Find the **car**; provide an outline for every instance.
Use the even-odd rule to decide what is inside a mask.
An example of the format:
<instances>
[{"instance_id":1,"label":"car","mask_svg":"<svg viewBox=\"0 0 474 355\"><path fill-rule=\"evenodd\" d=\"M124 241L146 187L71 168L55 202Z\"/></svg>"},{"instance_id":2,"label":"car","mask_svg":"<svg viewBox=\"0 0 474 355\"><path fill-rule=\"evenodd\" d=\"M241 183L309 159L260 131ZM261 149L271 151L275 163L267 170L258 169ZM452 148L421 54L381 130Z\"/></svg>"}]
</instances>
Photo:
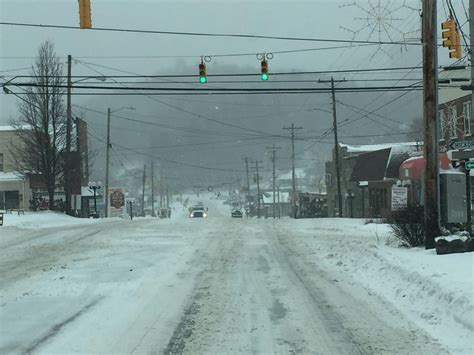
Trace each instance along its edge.
<instances>
[{"instance_id":1,"label":"car","mask_svg":"<svg viewBox=\"0 0 474 355\"><path fill-rule=\"evenodd\" d=\"M192 206L190 209L190 218L207 218L208 216L206 209L203 207L205 206L197 205L196 206Z\"/></svg>"},{"instance_id":2,"label":"car","mask_svg":"<svg viewBox=\"0 0 474 355\"><path fill-rule=\"evenodd\" d=\"M232 209L231 216L233 218L243 218L243 214L241 210L239 209L234 209L233 211Z\"/></svg>"}]
</instances>

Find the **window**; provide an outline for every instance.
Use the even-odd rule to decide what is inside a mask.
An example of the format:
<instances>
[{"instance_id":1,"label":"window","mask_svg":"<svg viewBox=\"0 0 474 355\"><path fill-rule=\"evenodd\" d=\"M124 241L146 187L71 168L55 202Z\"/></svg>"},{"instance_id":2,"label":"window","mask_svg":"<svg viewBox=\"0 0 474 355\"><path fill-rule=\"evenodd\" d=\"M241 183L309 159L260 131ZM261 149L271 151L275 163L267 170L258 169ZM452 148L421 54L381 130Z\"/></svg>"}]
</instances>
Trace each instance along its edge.
<instances>
[{"instance_id":1,"label":"window","mask_svg":"<svg viewBox=\"0 0 474 355\"><path fill-rule=\"evenodd\" d=\"M331 174L327 174L325 175L325 179L326 187L328 188L332 187L332 176Z\"/></svg>"},{"instance_id":2,"label":"window","mask_svg":"<svg viewBox=\"0 0 474 355\"><path fill-rule=\"evenodd\" d=\"M454 107L449 107L448 110L448 116L449 132L449 136L452 138L457 137L457 121L456 108Z\"/></svg>"},{"instance_id":3,"label":"window","mask_svg":"<svg viewBox=\"0 0 474 355\"><path fill-rule=\"evenodd\" d=\"M441 140L444 140L445 138L445 117L444 110L439 110L439 136Z\"/></svg>"},{"instance_id":4,"label":"window","mask_svg":"<svg viewBox=\"0 0 474 355\"><path fill-rule=\"evenodd\" d=\"M471 102L467 102L463 104L463 108L464 126L464 134L466 135L470 135L471 133L471 117L472 107Z\"/></svg>"},{"instance_id":5,"label":"window","mask_svg":"<svg viewBox=\"0 0 474 355\"><path fill-rule=\"evenodd\" d=\"M1 152L0 154L0 172L3 172L4 170L3 154Z\"/></svg>"},{"instance_id":6,"label":"window","mask_svg":"<svg viewBox=\"0 0 474 355\"><path fill-rule=\"evenodd\" d=\"M404 168L403 171L403 176L405 177L409 177L409 170L408 168Z\"/></svg>"}]
</instances>

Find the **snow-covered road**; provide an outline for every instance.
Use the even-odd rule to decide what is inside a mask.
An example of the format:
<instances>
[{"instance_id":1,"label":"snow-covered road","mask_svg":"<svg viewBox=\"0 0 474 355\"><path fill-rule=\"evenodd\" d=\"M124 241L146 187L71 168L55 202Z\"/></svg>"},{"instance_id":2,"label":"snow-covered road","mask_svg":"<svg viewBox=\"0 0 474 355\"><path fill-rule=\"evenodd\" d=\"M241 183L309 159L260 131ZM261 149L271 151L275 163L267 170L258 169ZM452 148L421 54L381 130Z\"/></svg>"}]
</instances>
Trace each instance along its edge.
<instances>
[{"instance_id":1,"label":"snow-covered road","mask_svg":"<svg viewBox=\"0 0 474 355\"><path fill-rule=\"evenodd\" d=\"M395 308L393 304L366 289L355 280L346 283L319 263L319 256L311 244L318 241L313 234L306 236L296 232L292 220L231 219L227 209L213 205L208 219L188 219L185 213L177 213L169 220L145 219L105 221L98 223L22 231L20 239L16 228L2 230L0 269L0 353L149 353L259 353L376 354L411 353L442 354L447 352L445 347Z\"/></svg>"}]
</instances>

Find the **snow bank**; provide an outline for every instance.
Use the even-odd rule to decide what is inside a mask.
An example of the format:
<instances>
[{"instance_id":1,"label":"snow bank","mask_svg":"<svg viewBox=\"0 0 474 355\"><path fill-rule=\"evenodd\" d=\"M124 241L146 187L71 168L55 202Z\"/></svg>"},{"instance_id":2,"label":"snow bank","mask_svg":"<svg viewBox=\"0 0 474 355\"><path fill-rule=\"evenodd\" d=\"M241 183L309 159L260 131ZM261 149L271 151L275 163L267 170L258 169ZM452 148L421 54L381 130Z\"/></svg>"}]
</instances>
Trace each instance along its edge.
<instances>
[{"instance_id":1,"label":"snow bank","mask_svg":"<svg viewBox=\"0 0 474 355\"><path fill-rule=\"evenodd\" d=\"M13 227L28 229L48 228L91 223L97 223L98 220L87 219L71 217L62 213L58 213L50 211L44 211L40 212L27 212L23 215L19 215L14 212L11 214L4 213L4 223L2 228Z\"/></svg>"},{"instance_id":2,"label":"snow bank","mask_svg":"<svg viewBox=\"0 0 474 355\"><path fill-rule=\"evenodd\" d=\"M292 224L292 229L297 229L297 234L306 235L313 234L313 238L305 238L305 248L310 247L318 258L318 265L327 270L338 275L339 284L350 289L354 283L361 285L371 293L375 293L392 304L406 317L458 354L473 354L472 336L474 329L474 253L436 255L435 250L426 250L421 248L407 249L394 246L394 238L388 225L376 224L365 225L363 220L337 219L325 219L323 220L307 220Z\"/></svg>"}]
</instances>

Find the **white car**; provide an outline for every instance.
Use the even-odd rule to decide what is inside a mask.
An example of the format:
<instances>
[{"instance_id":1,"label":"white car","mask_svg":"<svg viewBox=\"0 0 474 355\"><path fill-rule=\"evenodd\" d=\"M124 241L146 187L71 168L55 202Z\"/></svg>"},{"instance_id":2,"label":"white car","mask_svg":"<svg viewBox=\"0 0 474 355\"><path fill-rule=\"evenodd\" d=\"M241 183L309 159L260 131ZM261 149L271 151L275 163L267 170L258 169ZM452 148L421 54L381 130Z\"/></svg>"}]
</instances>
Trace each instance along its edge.
<instances>
[{"instance_id":1,"label":"white car","mask_svg":"<svg viewBox=\"0 0 474 355\"><path fill-rule=\"evenodd\" d=\"M198 205L194 206L192 206L190 210L190 218L207 218L208 216L206 209L205 210L204 206Z\"/></svg>"}]
</instances>

